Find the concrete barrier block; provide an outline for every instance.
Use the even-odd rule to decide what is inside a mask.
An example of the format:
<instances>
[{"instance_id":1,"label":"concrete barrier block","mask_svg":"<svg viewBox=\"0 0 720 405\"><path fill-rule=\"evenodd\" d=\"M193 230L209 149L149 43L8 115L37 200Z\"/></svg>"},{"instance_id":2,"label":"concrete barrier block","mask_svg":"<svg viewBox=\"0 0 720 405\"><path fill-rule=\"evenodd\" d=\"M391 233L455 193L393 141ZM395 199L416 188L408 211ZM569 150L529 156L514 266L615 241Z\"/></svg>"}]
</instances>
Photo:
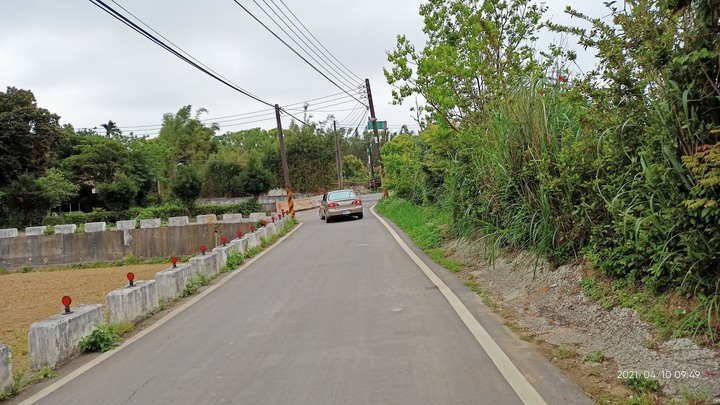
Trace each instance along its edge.
<instances>
[{"instance_id":1,"label":"concrete barrier block","mask_svg":"<svg viewBox=\"0 0 720 405\"><path fill-rule=\"evenodd\" d=\"M133 286L129 286L112 291L106 295L106 304L108 320L109 323L134 323L143 319L158 309L159 305L159 301L157 289L157 285L155 280L135 282Z\"/></svg>"},{"instance_id":2,"label":"concrete barrier block","mask_svg":"<svg viewBox=\"0 0 720 405\"><path fill-rule=\"evenodd\" d=\"M252 248L256 247L260 244L259 235L256 231L247 235L248 241L247 248Z\"/></svg>"},{"instance_id":3,"label":"concrete barrier block","mask_svg":"<svg viewBox=\"0 0 720 405\"><path fill-rule=\"evenodd\" d=\"M218 268L221 269L226 265L227 261L229 255L238 250L237 245L230 243L228 243L224 246L221 245L214 248L212 252L218 254Z\"/></svg>"},{"instance_id":4,"label":"concrete barrier block","mask_svg":"<svg viewBox=\"0 0 720 405\"><path fill-rule=\"evenodd\" d=\"M179 217L171 217L168 219L170 228L171 227L182 226L188 225L189 223L189 218L186 216L181 216Z\"/></svg>"},{"instance_id":5,"label":"concrete barrier block","mask_svg":"<svg viewBox=\"0 0 720 405\"><path fill-rule=\"evenodd\" d=\"M259 220L261 220L265 217L265 213L251 213L249 217L250 221L255 222Z\"/></svg>"},{"instance_id":6,"label":"concrete barrier block","mask_svg":"<svg viewBox=\"0 0 720 405\"><path fill-rule=\"evenodd\" d=\"M32 324L29 333L29 356L31 369L38 370L46 366L55 368L79 354L78 344L81 339L91 334L95 326L104 323L102 304L77 305L71 314L58 314L41 321Z\"/></svg>"},{"instance_id":7,"label":"concrete barrier block","mask_svg":"<svg viewBox=\"0 0 720 405\"><path fill-rule=\"evenodd\" d=\"M118 221L116 224L117 229L122 231L126 231L136 229L137 224L136 220L126 220L124 221Z\"/></svg>"},{"instance_id":8,"label":"concrete barrier block","mask_svg":"<svg viewBox=\"0 0 720 405\"><path fill-rule=\"evenodd\" d=\"M145 219L141 220L141 229L143 229L160 228L161 224L161 220L158 218L154 219Z\"/></svg>"},{"instance_id":9,"label":"concrete barrier block","mask_svg":"<svg viewBox=\"0 0 720 405\"><path fill-rule=\"evenodd\" d=\"M19 233L17 228L10 228L6 229L0 229L0 238L11 238L16 237L20 234Z\"/></svg>"},{"instance_id":10,"label":"concrete barrier block","mask_svg":"<svg viewBox=\"0 0 720 405\"><path fill-rule=\"evenodd\" d=\"M269 239L269 234L267 226L263 227L261 227L258 231L260 239L260 241Z\"/></svg>"},{"instance_id":11,"label":"concrete barrier block","mask_svg":"<svg viewBox=\"0 0 720 405\"><path fill-rule=\"evenodd\" d=\"M196 218L196 223L199 224L213 224L217 223L217 218L215 214L210 214L208 215L198 215Z\"/></svg>"},{"instance_id":12,"label":"concrete barrier block","mask_svg":"<svg viewBox=\"0 0 720 405\"><path fill-rule=\"evenodd\" d=\"M211 252L204 255L195 256L191 258L189 262L193 268L193 274L196 275L203 273L209 277L213 277L219 273L220 266L219 265L220 261L220 257L216 252Z\"/></svg>"},{"instance_id":13,"label":"concrete barrier block","mask_svg":"<svg viewBox=\"0 0 720 405\"><path fill-rule=\"evenodd\" d=\"M223 223L241 223L243 218L242 214L224 214L223 217Z\"/></svg>"},{"instance_id":14,"label":"concrete barrier block","mask_svg":"<svg viewBox=\"0 0 720 405\"><path fill-rule=\"evenodd\" d=\"M92 223L85 223L84 228L86 233L100 232L104 232L106 229L106 223L104 222L94 222Z\"/></svg>"},{"instance_id":15,"label":"concrete barrier block","mask_svg":"<svg viewBox=\"0 0 720 405\"><path fill-rule=\"evenodd\" d=\"M47 230L47 226L40 226L36 227L29 227L25 228L25 232L26 236L37 236L44 235L45 231Z\"/></svg>"},{"instance_id":16,"label":"concrete barrier block","mask_svg":"<svg viewBox=\"0 0 720 405\"><path fill-rule=\"evenodd\" d=\"M246 250L248 237L245 234L242 238L238 238L234 239L230 242L232 245L236 246L236 250L244 254Z\"/></svg>"},{"instance_id":17,"label":"concrete barrier block","mask_svg":"<svg viewBox=\"0 0 720 405\"><path fill-rule=\"evenodd\" d=\"M267 228L270 235L270 237L279 233L277 225L275 223L271 223L267 225Z\"/></svg>"},{"instance_id":18,"label":"concrete barrier block","mask_svg":"<svg viewBox=\"0 0 720 405\"><path fill-rule=\"evenodd\" d=\"M5 345L0 345L0 394L5 392L9 392L13 384L12 363L12 355L9 346Z\"/></svg>"},{"instance_id":19,"label":"concrete barrier block","mask_svg":"<svg viewBox=\"0 0 720 405\"><path fill-rule=\"evenodd\" d=\"M187 283L187 279L192 275L192 269L190 264L178 265L176 268L170 268L157 273L156 276L156 287L159 299L173 300L181 295Z\"/></svg>"},{"instance_id":20,"label":"concrete barrier block","mask_svg":"<svg viewBox=\"0 0 720 405\"><path fill-rule=\"evenodd\" d=\"M56 225L54 228L55 230L55 234L72 234L76 232L77 226L78 225L72 224L64 224L60 225Z\"/></svg>"}]
</instances>

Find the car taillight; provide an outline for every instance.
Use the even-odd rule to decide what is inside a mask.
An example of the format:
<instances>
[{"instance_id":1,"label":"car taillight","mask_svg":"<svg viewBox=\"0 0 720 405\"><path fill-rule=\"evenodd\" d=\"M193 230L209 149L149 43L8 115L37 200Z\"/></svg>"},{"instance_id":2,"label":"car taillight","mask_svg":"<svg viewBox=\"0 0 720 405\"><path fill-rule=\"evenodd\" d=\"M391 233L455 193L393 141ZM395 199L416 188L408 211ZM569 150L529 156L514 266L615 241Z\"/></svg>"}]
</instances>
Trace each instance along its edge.
<instances>
[{"instance_id":1,"label":"car taillight","mask_svg":"<svg viewBox=\"0 0 720 405\"><path fill-rule=\"evenodd\" d=\"M355 205L362 205L362 201L359 199L357 199L353 201L352 204Z\"/></svg>"},{"instance_id":2,"label":"car taillight","mask_svg":"<svg viewBox=\"0 0 720 405\"><path fill-rule=\"evenodd\" d=\"M328 208L332 208L340 206L336 203L329 203L328 206Z\"/></svg>"}]
</instances>

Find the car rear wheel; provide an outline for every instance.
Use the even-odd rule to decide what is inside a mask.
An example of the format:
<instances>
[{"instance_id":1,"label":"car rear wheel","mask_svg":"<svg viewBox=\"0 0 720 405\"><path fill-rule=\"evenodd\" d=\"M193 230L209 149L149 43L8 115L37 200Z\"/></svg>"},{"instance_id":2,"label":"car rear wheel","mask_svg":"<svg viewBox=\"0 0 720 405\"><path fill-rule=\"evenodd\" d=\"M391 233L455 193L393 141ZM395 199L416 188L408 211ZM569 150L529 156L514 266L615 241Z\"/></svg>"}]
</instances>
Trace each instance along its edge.
<instances>
[{"instance_id":1,"label":"car rear wheel","mask_svg":"<svg viewBox=\"0 0 720 405\"><path fill-rule=\"evenodd\" d=\"M321 220L325 220L325 216L324 216L322 211L320 209L319 211L319 215Z\"/></svg>"}]
</instances>

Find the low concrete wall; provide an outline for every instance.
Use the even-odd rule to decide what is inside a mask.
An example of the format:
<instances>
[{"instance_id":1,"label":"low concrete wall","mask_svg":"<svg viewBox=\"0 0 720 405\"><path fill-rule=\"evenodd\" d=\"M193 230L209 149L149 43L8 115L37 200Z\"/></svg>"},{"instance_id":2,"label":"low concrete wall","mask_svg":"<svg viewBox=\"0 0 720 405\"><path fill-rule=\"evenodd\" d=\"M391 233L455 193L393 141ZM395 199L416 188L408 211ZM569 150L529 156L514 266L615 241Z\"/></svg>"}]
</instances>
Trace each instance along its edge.
<instances>
[{"instance_id":1,"label":"low concrete wall","mask_svg":"<svg viewBox=\"0 0 720 405\"><path fill-rule=\"evenodd\" d=\"M74 308L71 314L59 314L32 324L29 333L29 356L31 369L38 370L46 366L55 368L79 354L78 344L81 339L91 334L95 326L104 323L102 304L92 304L90 305L80 305Z\"/></svg>"},{"instance_id":2,"label":"low concrete wall","mask_svg":"<svg viewBox=\"0 0 720 405\"><path fill-rule=\"evenodd\" d=\"M0 394L10 391L11 388L14 382L13 380L12 367L12 355L9 346L5 345L0 345Z\"/></svg>"},{"instance_id":3,"label":"low concrete wall","mask_svg":"<svg viewBox=\"0 0 720 405\"><path fill-rule=\"evenodd\" d=\"M106 295L106 303L108 323L134 323L143 319L158 309L159 305L159 301L156 280L151 280L147 281L136 281L133 286L129 286L112 291Z\"/></svg>"},{"instance_id":4,"label":"low concrete wall","mask_svg":"<svg viewBox=\"0 0 720 405\"><path fill-rule=\"evenodd\" d=\"M200 245L205 245L210 249L221 244L220 239L224 236L229 239L236 235L238 231L249 233L251 222L244 219L238 223L192 224L181 226L119 230L109 230L102 232L25 236L0 238L0 267L11 268L53 266L102 261L112 261L119 260L131 255L149 258L198 254Z\"/></svg>"},{"instance_id":5,"label":"low concrete wall","mask_svg":"<svg viewBox=\"0 0 720 405\"><path fill-rule=\"evenodd\" d=\"M191 258L189 262L193 269L193 275L198 275L202 273L210 277L213 277L219 273L219 269L220 257L217 253L214 252L203 255L197 256Z\"/></svg>"},{"instance_id":6,"label":"low concrete wall","mask_svg":"<svg viewBox=\"0 0 720 405\"><path fill-rule=\"evenodd\" d=\"M189 264L183 264L174 268L170 268L157 273L156 276L158 299L173 300L180 296L187 283L187 279L190 278L193 273L193 267Z\"/></svg>"}]
</instances>

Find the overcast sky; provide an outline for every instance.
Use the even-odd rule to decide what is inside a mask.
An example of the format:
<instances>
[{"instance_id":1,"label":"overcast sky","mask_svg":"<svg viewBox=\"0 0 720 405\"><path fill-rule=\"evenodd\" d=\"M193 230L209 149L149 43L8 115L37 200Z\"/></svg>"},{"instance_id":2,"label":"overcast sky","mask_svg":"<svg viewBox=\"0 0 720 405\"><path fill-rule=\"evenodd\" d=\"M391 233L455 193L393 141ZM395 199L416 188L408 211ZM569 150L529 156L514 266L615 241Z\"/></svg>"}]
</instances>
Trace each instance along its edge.
<instances>
[{"instance_id":1,"label":"overcast sky","mask_svg":"<svg viewBox=\"0 0 720 405\"><path fill-rule=\"evenodd\" d=\"M40 106L61 116L61 124L71 123L76 129L98 127L109 120L115 121L125 133L154 134L161 123L162 115L188 105L209 110L202 119L217 119L221 124L221 133L251 127L271 128L275 126L272 109L227 87L181 61L85 0L0 0L0 89L12 86L33 91ZM232 0L115 0L121 5L188 53L237 85L271 104L286 106L336 94L341 95L310 102L314 121L324 120L331 112L343 126L355 126L364 119L357 103L300 59L255 21ZM387 120L391 130L407 123L415 129L411 111L412 100L401 106L391 106L390 86L385 83L382 69L389 66L385 53L393 48L397 34L406 34L420 50L424 38L418 0L283 0L285 4L309 30L352 74L370 81L378 120ZM578 23L564 15L563 10L572 0L547 0L547 17L561 23ZM574 6L593 16L605 15L601 2ZM251 0L238 0L260 19L270 22ZM292 17L279 0L256 0L262 6L276 4ZM593 57L581 51L580 59L589 69ZM118 8L111 0L106 0L109 5ZM284 126L291 120L284 116ZM281 35L279 28L270 26Z\"/></svg>"}]
</instances>

